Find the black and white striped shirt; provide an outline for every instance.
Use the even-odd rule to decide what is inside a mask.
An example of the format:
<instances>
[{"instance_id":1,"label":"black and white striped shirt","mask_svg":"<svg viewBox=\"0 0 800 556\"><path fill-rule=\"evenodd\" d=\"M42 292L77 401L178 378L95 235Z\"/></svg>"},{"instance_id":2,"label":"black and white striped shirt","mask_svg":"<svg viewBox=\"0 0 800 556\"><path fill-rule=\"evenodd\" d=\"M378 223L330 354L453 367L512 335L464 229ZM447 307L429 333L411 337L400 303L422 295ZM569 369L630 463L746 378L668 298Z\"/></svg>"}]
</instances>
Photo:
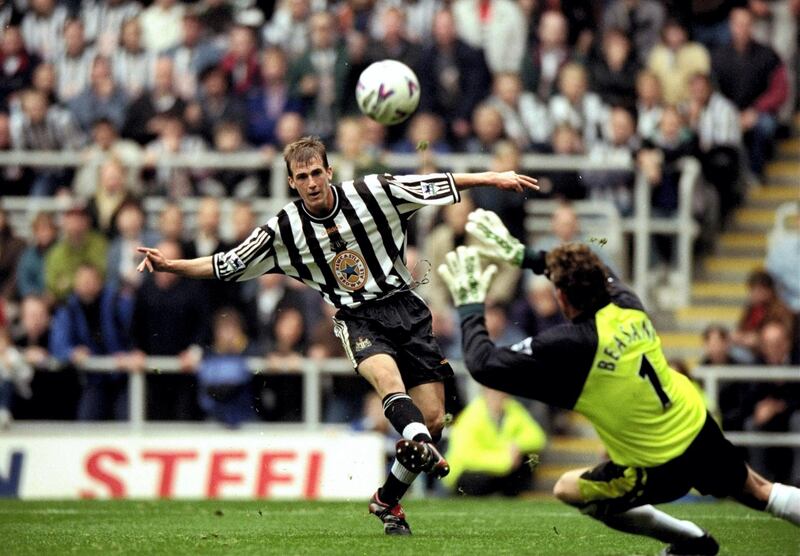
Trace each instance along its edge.
<instances>
[{"instance_id":1,"label":"black and white striped shirt","mask_svg":"<svg viewBox=\"0 0 800 556\"><path fill-rule=\"evenodd\" d=\"M266 273L281 273L294 278L319 291L326 301L336 307L355 307L412 286L412 276L405 264L406 231L409 218L424 205L446 205L458 202L461 198L450 173L438 174L394 176L388 174L373 175L331 186L334 194L334 206L330 214L324 217L317 217L309 213L300 200L288 204L264 225L254 230L248 238L232 250L213 255L213 267L216 278L224 280L248 280Z\"/></svg>"}]
</instances>

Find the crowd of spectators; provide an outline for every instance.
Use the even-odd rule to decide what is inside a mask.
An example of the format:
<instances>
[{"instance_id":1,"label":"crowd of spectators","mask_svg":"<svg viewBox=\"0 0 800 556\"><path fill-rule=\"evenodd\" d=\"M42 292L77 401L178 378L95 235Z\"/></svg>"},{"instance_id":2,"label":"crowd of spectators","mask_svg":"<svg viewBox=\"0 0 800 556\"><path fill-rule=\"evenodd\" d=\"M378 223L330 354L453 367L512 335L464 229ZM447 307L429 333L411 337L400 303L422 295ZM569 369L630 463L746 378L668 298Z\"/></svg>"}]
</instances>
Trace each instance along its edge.
<instances>
[{"instance_id":1,"label":"crowd of spectators","mask_svg":"<svg viewBox=\"0 0 800 556\"><path fill-rule=\"evenodd\" d=\"M170 0L8 0L0 1L0 151L71 150L84 164L76 168L0 166L0 195L59 196L69 198L68 211L32 215L26 242L18 238L0 211L0 426L15 418L74 419L126 419L129 374L144 370L145 354L177 356L184 372L147 374L147 419L215 419L232 426L250 420L297 420L301 418L300 359L342 356L331 330L331 310L314 294L277 275L237 285L192 281L166 274L138 274L135 245L157 246L169 257L206 256L241 241L260 220L247 200L266 193L267 171L178 168L163 163L171 154L259 153L267 163L286 144L307 133L322 136L356 174L386 170L384 152L412 153L425 140L431 153L491 153L493 170L520 170L521 153L583 154L595 160L626 162L643 172L651 186L654 212L668 216L676 211L681 157L696 155L724 218L739 201L746 179L760 179L786 109L791 110L798 2L785 1L659 2L652 0L420 0L235 2L204 0L191 4ZM522 201L518 196L478 191L432 217L432 225L413 233L408 258L433 309L436 329L449 355L458 357L460 340L446 294L433 271L444 253L465 241L465 214L476 205L498 212L515 235L524 237ZM486 316L492 336L505 344L563 322L549 283L505 271L497 279ZM383 58L401 59L418 73L422 90L420 109L406 124L387 129L359 114L352 92L363 68ZM631 212L632 171L562 171L542 173L542 195L563 199L610 199L623 214ZM730 338L739 350L725 350L725 361L787 359L752 350L782 326L792 339L795 322L754 292L751 306L735 333L709 332L709 339ZM325 417L350 422L359 414L366 385L355 377L327 377ZM566 204L555 213L549 246L579 237L576 213ZM258 355L287 373L254 378L246 372L244 357ZM81 363L91 355L112 355L115 373L95 374L81 371ZM156 227L149 227L141 200L149 195L167 198ZM194 226L185 226L181 200L201 196ZM800 308L797 285L776 276L780 293L790 292L792 310ZM737 420L740 427L765 427L762 409ZM222 222L220 198L237 199L230 222ZM786 268L786 256L777 255L767 265ZM766 282L762 275L750 284L756 291ZM424 157L421 170L431 170L431 158ZM56 361L62 372L45 372Z\"/></svg>"}]
</instances>

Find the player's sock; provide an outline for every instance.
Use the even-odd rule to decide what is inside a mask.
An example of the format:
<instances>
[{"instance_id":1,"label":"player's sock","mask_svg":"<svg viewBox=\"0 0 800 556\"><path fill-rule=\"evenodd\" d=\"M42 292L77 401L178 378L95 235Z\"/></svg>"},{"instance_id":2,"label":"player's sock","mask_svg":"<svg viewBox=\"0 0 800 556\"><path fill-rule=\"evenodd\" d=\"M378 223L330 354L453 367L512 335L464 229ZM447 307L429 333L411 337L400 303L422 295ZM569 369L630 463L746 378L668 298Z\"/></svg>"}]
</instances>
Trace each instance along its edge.
<instances>
[{"instance_id":1,"label":"player's sock","mask_svg":"<svg viewBox=\"0 0 800 556\"><path fill-rule=\"evenodd\" d=\"M406 492L417 476L418 474L410 471L402 465L396 459L392 465L391 470L384 485L379 489L378 494L380 501L392 507L396 505Z\"/></svg>"},{"instance_id":2,"label":"player's sock","mask_svg":"<svg viewBox=\"0 0 800 556\"><path fill-rule=\"evenodd\" d=\"M766 511L777 517L784 519L796 525L800 525L800 489L795 487L774 482L766 508Z\"/></svg>"},{"instance_id":3,"label":"player's sock","mask_svg":"<svg viewBox=\"0 0 800 556\"><path fill-rule=\"evenodd\" d=\"M675 518L655 508L651 504L630 509L621 513L608 515L600 519L603 523L610 527L623 532L648 536L666 543L673 543L682 541L687 539L703 537L706 533L698 526L692 522Z\"/></svg>"},{"instance_id":4,"label":"player's sock","mask_svg":"<svg viewBox=\"0 0 800 556\"><path fill-rule=\"evenodd\" d=\"M405 438L409 440L430 442L432 441L430 432L424 423L424 419L421 412L413 402L408 394L398 392L389 394L383 399L383 406L384 414L398 432Z\"/></svg>"}]
</instances>

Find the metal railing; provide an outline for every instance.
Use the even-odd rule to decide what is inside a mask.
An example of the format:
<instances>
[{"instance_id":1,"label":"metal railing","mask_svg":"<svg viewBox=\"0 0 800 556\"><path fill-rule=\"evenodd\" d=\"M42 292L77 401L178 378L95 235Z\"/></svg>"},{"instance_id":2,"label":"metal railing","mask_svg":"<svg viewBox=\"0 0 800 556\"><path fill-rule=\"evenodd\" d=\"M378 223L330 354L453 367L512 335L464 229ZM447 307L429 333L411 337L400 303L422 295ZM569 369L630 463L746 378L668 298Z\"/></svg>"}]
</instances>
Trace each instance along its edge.
<instances>
[{"instance_id":1,"label":"metal railing","mask_svg":"<svg viewBox=\"0 0 800 556\"><path fill-rule=\"evenodd\" d=\"M636 175L634 197L634 216L620 219L623 232L634 237L632 285L647 306L647 277L650 264L651 243L650 239L653 234L664 234L677 236L677 269L682 281L680 305L688 305L692 272L692 244L698 233L698 227L692 216L692 199L700 178L700 165L695 159L687 158L682 161L682 172L679 187L679 209L673 217L651 217L650 198L651 187L641 172ZM259 169L270 168L270 181L268 197L253 200L252 204L260 217L273 213L290 199L285 164L280 156L267 156L260 152L226 154L208 152L194 155L173 155L159 158L155 164L161 167ZM395 171L411 171L419 166L423 156L440 168L447 168L455 172L465 172L488 168L491 162L491 156L482 154L439 154L427 153L397 154L387 153L381 158L382 162ZM581 156L526 154L521 157L520 167L532 173L548 171L635 170L631 163L603 162ZM23 165L33 167L80 167L88 162L79 152L43 151L0 151L0 165ZM23 238L28 235L28 219L36 211L60 211L67 207L64 199L20 197L1 198L3 207L11 213L11 223ZM159 210L165 200L150 197L145 203L149 224L154 224ZM338 166L348 174L352 173L354 162L343 160L333 152L330 160L334 168ZM181 199L180 205L190 215L197 202L193 199ZM223 212L229 212L233 201L223 202ZM96 158L90 164L100 164Z\"/></svg>"},{"instance_id":2,"label":"metal railing","mask_svg":"<svg viewBox=\"0 0 800 556\"><path fill-rule=\"evenodd\" d=\"M709 411L713 414L718 411L719 392L720 382L748 382L785 381L800 382L800 366L699 366L692 371L692 376L702 381L707 397ZM758 432L752 432L726 431L726 436L735 444L757 446L789 446L800 447L800 433Z\"/></svg>"}]
</instances>

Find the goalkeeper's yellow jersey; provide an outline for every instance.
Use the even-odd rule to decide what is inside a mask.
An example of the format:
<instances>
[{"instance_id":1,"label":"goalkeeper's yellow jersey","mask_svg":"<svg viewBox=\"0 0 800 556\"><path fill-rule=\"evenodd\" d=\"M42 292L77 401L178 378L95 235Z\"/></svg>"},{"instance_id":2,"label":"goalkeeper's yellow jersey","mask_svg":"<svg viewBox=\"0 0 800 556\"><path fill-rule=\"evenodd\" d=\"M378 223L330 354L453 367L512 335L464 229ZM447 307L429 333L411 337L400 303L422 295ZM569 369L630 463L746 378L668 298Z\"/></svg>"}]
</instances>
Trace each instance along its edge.
<instances>
[{"instance_id":1,"label":"goalkeeper's yellow jersey","mask_svg":"<svg viewBox=\"0 0 800 556\"><path fill-rule=\"evenodd\" d=\"M596 429L612 461L623 466L648 467L660 465L682 454L701 430L706 418L706 408L701 395L688 378L669 368L658 336L638 297L613 277L609 284L610 303L593 313L580 315L573 322L555 327L508 348L497 348L490 340L483 321L482 306L460 306L465 362L474 378L489 387L574 410L586 416Z\"/></svg>"},{"instance_id":2,"label":"goalkeeper's yellow jersey","mask_svg":"<svg viewBox=\"0 0 800 556\"><path fill-rule=\"evenodd\" d=\"M622 308L611 302L596 313L597 349L592 365L574 409L589 418L608 451L611 460L620 465L644 467L654 466L681 455L699 432L705 421L706 409L700 394L688 378L669 367L661 348L661 342L648 316L642 310Z\"/></svg>"}]
</instances>

